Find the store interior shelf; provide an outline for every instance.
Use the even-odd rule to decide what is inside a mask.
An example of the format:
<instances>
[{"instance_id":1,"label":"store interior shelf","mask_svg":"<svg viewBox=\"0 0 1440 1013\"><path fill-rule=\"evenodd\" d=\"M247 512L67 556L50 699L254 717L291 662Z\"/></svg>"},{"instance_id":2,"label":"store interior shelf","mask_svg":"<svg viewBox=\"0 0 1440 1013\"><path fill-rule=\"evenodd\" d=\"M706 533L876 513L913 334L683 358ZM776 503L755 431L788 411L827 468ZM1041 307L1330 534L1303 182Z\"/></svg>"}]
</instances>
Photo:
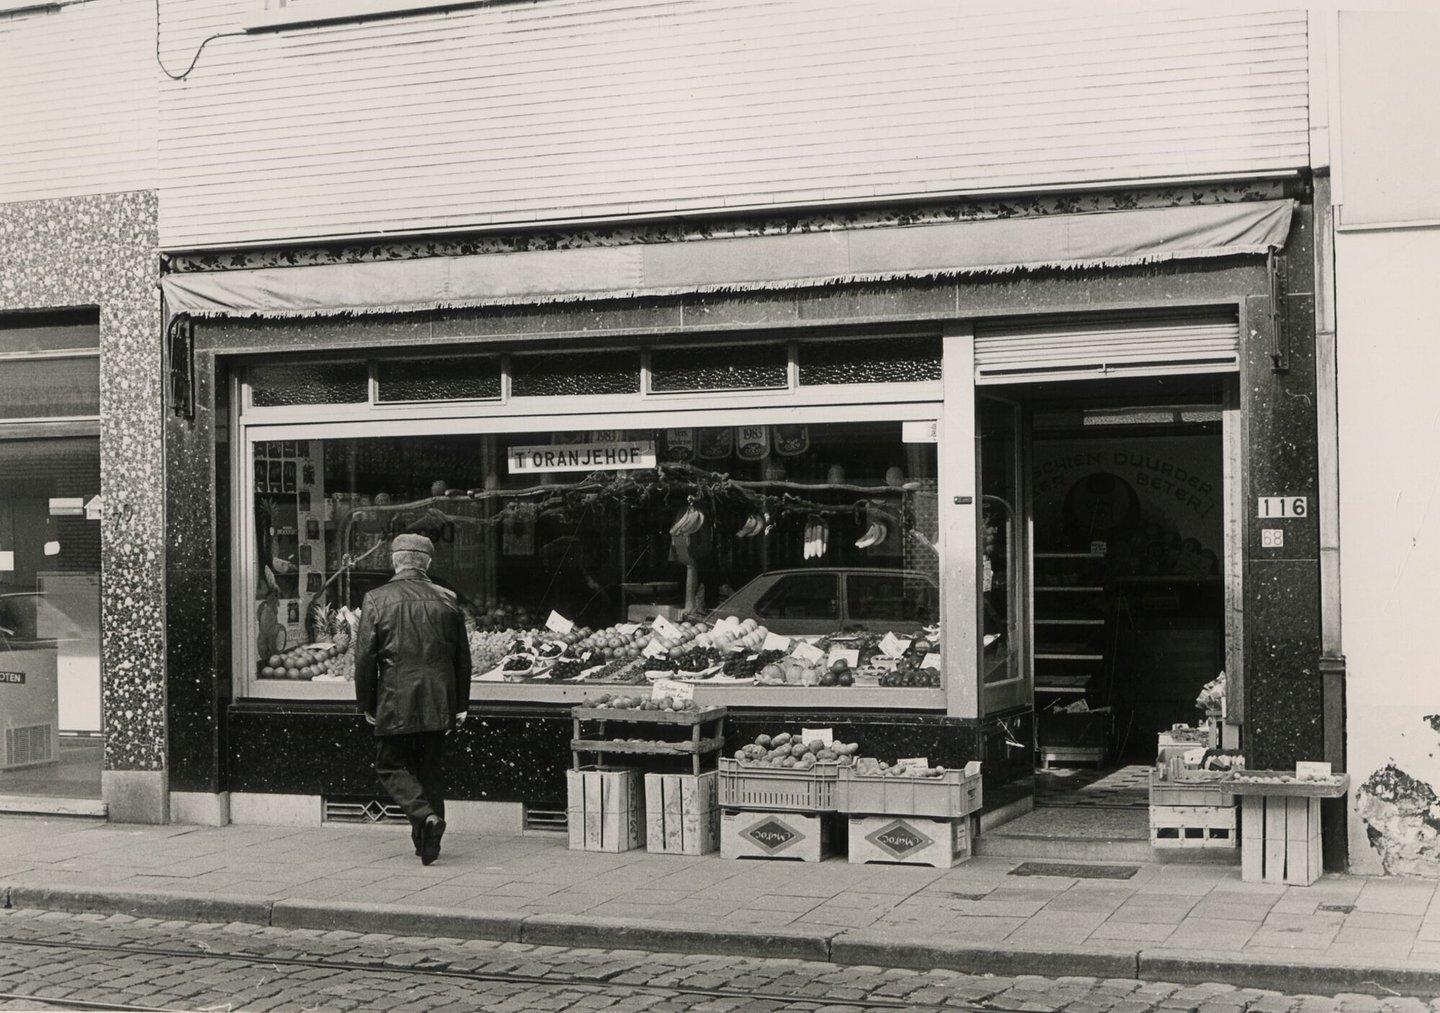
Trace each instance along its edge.
<instances>
[{"instance_id":1,"label":"store interior shelf","mask_svg":"<svg viewBox=\"0 0 1440 1013\"><path fill-rule=\"evenodd\" d=\"M571 744L572 751L579 753L608 753L646 755L679 755L690 756L718 752L723 746L723 738L703 738L698 741L668 742L653 741L631 742L620 740L610 740L574 739Z\"/></svg>"}]
</instances>

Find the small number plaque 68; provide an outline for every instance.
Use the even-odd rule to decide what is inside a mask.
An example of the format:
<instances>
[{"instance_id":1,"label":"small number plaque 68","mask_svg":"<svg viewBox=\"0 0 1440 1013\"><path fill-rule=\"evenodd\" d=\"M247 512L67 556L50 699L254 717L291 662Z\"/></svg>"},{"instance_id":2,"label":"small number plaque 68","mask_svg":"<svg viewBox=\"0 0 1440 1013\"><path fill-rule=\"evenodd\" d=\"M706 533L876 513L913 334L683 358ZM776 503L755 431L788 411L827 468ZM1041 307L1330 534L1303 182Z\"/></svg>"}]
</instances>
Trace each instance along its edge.
<instances>
[{"instance_id":1,"label":"small number plaque 68","mask_svg":"<svg viewBox=\"0 0 1440 1013\"><path fill-rule=\"evenodd\" d=\"M1299 496L1281 496L1279 497L1259 497L1258 502L1258 518L1266 519L1300 518L1308 515L1308 502L1307 497Z\"/></svg>"}]
</instances>

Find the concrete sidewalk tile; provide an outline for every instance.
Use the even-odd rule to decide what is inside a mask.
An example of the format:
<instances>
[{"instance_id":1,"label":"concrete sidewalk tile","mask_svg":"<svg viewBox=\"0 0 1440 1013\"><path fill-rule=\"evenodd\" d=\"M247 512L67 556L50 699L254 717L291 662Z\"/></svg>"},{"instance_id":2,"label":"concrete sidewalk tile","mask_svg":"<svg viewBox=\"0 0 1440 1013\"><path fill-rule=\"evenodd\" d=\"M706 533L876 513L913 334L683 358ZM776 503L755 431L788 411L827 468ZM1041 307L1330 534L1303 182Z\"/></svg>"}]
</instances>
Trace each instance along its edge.
<instances>
[{"instance_id":1,"label":"concrete sidewalk tile","mask_svg":"<svg viewBox=\"0 0 1440 1013\"><path fill-rule=\"evenodd\" d=\"M767 911L798 912L809 911L826 901L821 898L767 894L744 900L744 906L751 911Z\"/></svg>"},{"instance_id":2,"label":"concrete sidewalk tile","mask_svg":"<svg viewBox=\"0 0 1440 1013\"><path fill-rule=\"evenodd\" d=\"M1306 931L1294 929L1274 930L1262 924L1254 933L1247 944L1246 951L1324 951L1332 944L1337 930L1324 930Z\"/></svg>"},{"instance_id":3,"label":"concrete sidewalk tile","mask_svg":"<svg viewBox=\"0 0 1440 1013\"><path fill-rule=\"evenodd\" d=\"M42 908L55 911L120 913L137 916L183 919L200 922L227 921L269 923L271 902L251 896L190 894L156 890L146 891L95 886L73 888L15 885L11 886L7 900L11 907Z\"/></svg>"},{"instance_id":4,"label":"concrete sidewalk tile","mask_svg":"<svg viewBox=\"0 0 1440 1013\"><path fill-rule=\"evenodd\" d=\"M1330 951L1377 957L1393 957L1411 951L1417 940L1414 931L1345 926L1333 936Z\"/></svg>"},{"instance_id":5,"label":"concrete sidewalk tile","mask_svg":"<svg viewBox=\"0 0 1440 1013\"><path fill-rule=\"evenodd\" d=\"M726 926L692 927L638 923L628 920L586 916L552 915L535 915L524 919L522 941L528 944L574 947L633 948L637 950L823 960L828 958L831 932L797 927L780 933Z\"/></svg>"},{"instance_id":6,"label":"concrete sidewalk tile","mask_svg":"<svg viewBox=\"0 0 1440 1013\"><path fill-rule=\"evenodd\" d=\"M1411 880L1389 881L1373 879L1367 881L1354 902L1357 911L1404 914L1424 915L1435 897L1435 883L1418 883Z\"/></svg>"},{"instance_id":7,"label":"concrete sidewalk tile","mask_svg":"<svg viewBox=\"0 0 1440 1013\"><path fill-rule=\"evenodd\" d=\"M1411 915L1362 911L1357 911L1343 915L1342 930L1357 928L1380 929L1394 931L1403 931L1418 935L1424 926L1423 918L1418 915Z\"/></svg>"},{"instance_id":8,"label":"concrete sidewalk tile","mask_svg":"<svg viewBox=\"0 0 1440 1013\"><path fill-rule=\"evenodd\" d=\"M1235 952L1243 949L1258 929L1255 922L1190 917L1180 924L1161 946L1168 950L1179 948L1228 952Z\"/></svg>"},{"instance_id":9,"label":"concrete sidewalk tile","mask_svg":"<svg viewBox=\"0 0 1440 1013\"><path fill-rule=\"evenodd\" d=\"M984 917L969 915L957 915L946 921L934 923L930 938L934 940L964 944L999 942L1025 923L1026 919L1017 917Z\"/></svg>"},{"instance_id":10,"label":"concrete sidewalk tile","mask_svg":"<svg viewBox=\"0 0 1440 1013\"><path fill-rule=\"evenodd\" d=\"M296 929L344 930L363 933L381 932L399 936L444 936L462 939L481 939L520 942L523 916L517 913L487 910L451 911L390 903L351 903L323 900L318 901L295 899L274 902L270 923L277 928Z\"/></svg>"},{"instance_id":11,"label":"concrete sidewalk tile","mask_svg":"<svg viewBox=\"0 0 1440 1013\"><path fill-rule=\"evenodd\" d=\"M1256 905L1237 900L1231 901L1211 896L1202 900L1188 911L1187 919L1224 920L1240 922L1259 923L1264 921L1272 911L1268 905Z\"/></svg>"},{"instance_id":12,"label":"concrete sidewalk tile","mask_svg":"<svg viewBox=\"0 0 1440 1013\"><path fill-rule=\"evenodd\" d=\"M1094 930L1088 939L1094 941L1132 941L1138 943L1153 945L1167 940L1174 930L1173 926L1156 923L1115 922L1112 916Z\"/></svg>"},{"instance_id":13,"label":"concrete sidewalk tile","mask_svg":"<svg viewBox=\"0 0 1440 1013\"><path fill-rule=\"evenodd\" d=\"M1132 901L1127 901L1108 915L1107 922L1114 924L1157 925L1176 925L1185 920L1189 908L1182 907L1147 904L1136 904Z\"/></svg>"},{"instance_id":14,"label":"concrete sidewalk tile","mask_svg":"<svg viewBox=\"0 0 1440 1013\"><path fill-rule=\"evenodd\" d=\"M923 935L871 929L856 929L839 934L830 942L831 960L840 964L999 974L1080 975L1095 977L1133 976L1135 972L1135 953L1124 947L1091 947L1084 949L1052 949L1004 945L968 945L948 940L937 941Z\"/></svg>"},{"instance_id":15,"label":"concrete sidewalk tile","mask_svg":"<svg viewBox=\"0 0 1440 1013\"><path fill-rule=\"evenodd\" d=\"M810 911L797 915L790 923L797 926L824 926L838 930L842 928L862 928L874 925L881 917L880 913L860 909L822 906Z\"/></svg>"},{"instance_id":16,"label":"concrete sidewalk tile","mask_svg":"<svg viewBox=\"0 0 1440 1013\"><path fill-rule=\"evenodd\" d=\"M1083 943L1105 920L1104 914L1090 914L1068 913L1064 918L1046 918L1039 916L1026 920L1006 938L1006 942L1020 945L1039 946Z\"/></svg>"}]
</instances>

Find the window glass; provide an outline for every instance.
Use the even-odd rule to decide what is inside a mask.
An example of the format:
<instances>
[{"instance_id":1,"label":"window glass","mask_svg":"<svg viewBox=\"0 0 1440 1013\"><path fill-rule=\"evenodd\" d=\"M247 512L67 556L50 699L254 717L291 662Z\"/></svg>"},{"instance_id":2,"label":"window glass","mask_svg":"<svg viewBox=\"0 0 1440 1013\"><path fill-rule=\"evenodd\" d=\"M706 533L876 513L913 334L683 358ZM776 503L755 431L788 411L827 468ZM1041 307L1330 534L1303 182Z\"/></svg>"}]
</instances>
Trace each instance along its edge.
<instances>
[{"instance_id":1,"label":"window glass","mask_svg":"<svg viewBox=\"0 0 1440 1013\"><path fill-rule=\"evenodd\" d=\"M393 360L383 359L376 362L377 384L377 401L382 402L397 402L495 399L501 396L500 356L467 356L442 358Z\"/></svg>"},{"instance_id":2,"label":"window glass","mask_svg":"<svg viewBox=\"0 0 1440 1013\"><path fill-rule=\"evenodd\" d=\"M43 795L99 799L102 758L99 641L100 532L99 507L100 478L98 438L0 441L0 593L0 795Z\"/></svg>"},{"instance_id":3,"label":"window glass","mask_svg":"<svg viewBox=\"0 0 1440 1013\"><path fill-rule=\"evenodd\" d=\"M761 345L721 346L695 346L654 349L651 359L651 389L658 392L673 392L709 390L781 389L788 385L788 349L784 343L772 342Z\"/></svg>"},{"instance_id":4,"label":"window glass","mask_svg":"<svg viewBox=\"0 0 1440 1013\"><path fill-rule=\"evenodd\" d=\"M299 362L276 363L252 367L249 371L252 404L261 407L293 405L344 404L365 403L368 399L369 365L363 361L313 363Z\"/></svg>"},{"instance_id":5,"label":"window glass","mask_svg":"<svg viewBox=\"0 0 1440 1013\"><path fill-rule=\"evenodd\" d=\"M512 392L516 397L535 396L564 397L597 394L639 393L640 387L640 355L638 351L617 350L600 352L556 353L540 353L517 355L511 358Z\"/></svg>"},{"instance_id":6,"label":"window glass","mask_svg":"<svg viewBox=\"0 0 1440 1013\"><path fill-rule=\"evenodd\" d=\"M354 678L350 648L366 593L391 579L390 542L400 532L423 533L436 545L431 577L456 593L470 625L474 674L483 680L555 683L588 670L588 681L645 683L658 671L721 674L732 653L759 654L768 631L828 648L839 642L855 647L862 662L854 677L880 685L876 643L888 632L911 634L937 617L936 443L907 443L899 420L796 425L553 431L254 441L251 452L253 575L256 596L248 617L257 691L276 681L343 682ZM865 599L846 616L844 575L857 569L874 577L857 585ZM547 638L567 641L531 666L506 657L534 652ZM552 612L575 627L566 638L544 630ZM652 638L665 657L646 661L641 652ZM758 672L731 665L728 678L760 678ZM657 615L675 629L655 629Z\"/></svg>"},{"instance_id":7,"label":"window glass","mask_svg":"<svg viewBox=\"0 0 1440 1013\"><path fill-rule=\"evenodd\" d=\"M0 368L0 418L9 419L21 418L95 416L99 414L99 360L95 357L6 361Z\"/></svg>"},{"instance_id":8,"label":"window glass","mask_svg":"<svg viewBox=\"0 0 1440 1013\"><path fill-rule=\"evenodd\" d=\"M799 344L799 377L801 385L895 382L934 381L941 379L941 342L939 337L809 341Z\"/></svg>"}]
</instances>

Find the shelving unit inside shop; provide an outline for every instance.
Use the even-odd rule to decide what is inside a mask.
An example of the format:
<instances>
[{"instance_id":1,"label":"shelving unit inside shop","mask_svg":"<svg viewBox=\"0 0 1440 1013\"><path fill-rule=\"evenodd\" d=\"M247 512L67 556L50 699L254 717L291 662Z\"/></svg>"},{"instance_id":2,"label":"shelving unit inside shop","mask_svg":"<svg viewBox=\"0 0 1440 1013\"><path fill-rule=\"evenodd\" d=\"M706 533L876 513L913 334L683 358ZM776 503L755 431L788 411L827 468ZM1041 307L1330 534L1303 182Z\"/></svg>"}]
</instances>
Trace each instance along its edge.
<instances>
[{"instance_id":1,"label":"shelving unit inside shop","mask_svg":"<svg viewBox=\"0 0 1440 1013\"><path fill-rule=\"evenodd\" d=\"M693 775L700 775L703 766L715 770L724 740L725 707L708 707L698 710L676 711L576 707L572 709L573 733L571 748L574 770L580 770L590 756L596 764L606 754L621 754L635 756L689 758Z\"/></svg>"},{"instance_id":2,"label":"shelving unit inside shop","mask_svg":"<svg viewBox=\"0 0 1440 1013\"><path fill-rule=\"evenodd\" d=\"M1038 716L1038 742L1044 764L1077 762L1101 764L1106 757L1111 719L1108 707L1109 641L1104 552L1035 552L1034 561L1033 645L1035 706ZM1065 710L1080 699L1085 702L1089 710Z\"/></svg>"}]
</instances>

